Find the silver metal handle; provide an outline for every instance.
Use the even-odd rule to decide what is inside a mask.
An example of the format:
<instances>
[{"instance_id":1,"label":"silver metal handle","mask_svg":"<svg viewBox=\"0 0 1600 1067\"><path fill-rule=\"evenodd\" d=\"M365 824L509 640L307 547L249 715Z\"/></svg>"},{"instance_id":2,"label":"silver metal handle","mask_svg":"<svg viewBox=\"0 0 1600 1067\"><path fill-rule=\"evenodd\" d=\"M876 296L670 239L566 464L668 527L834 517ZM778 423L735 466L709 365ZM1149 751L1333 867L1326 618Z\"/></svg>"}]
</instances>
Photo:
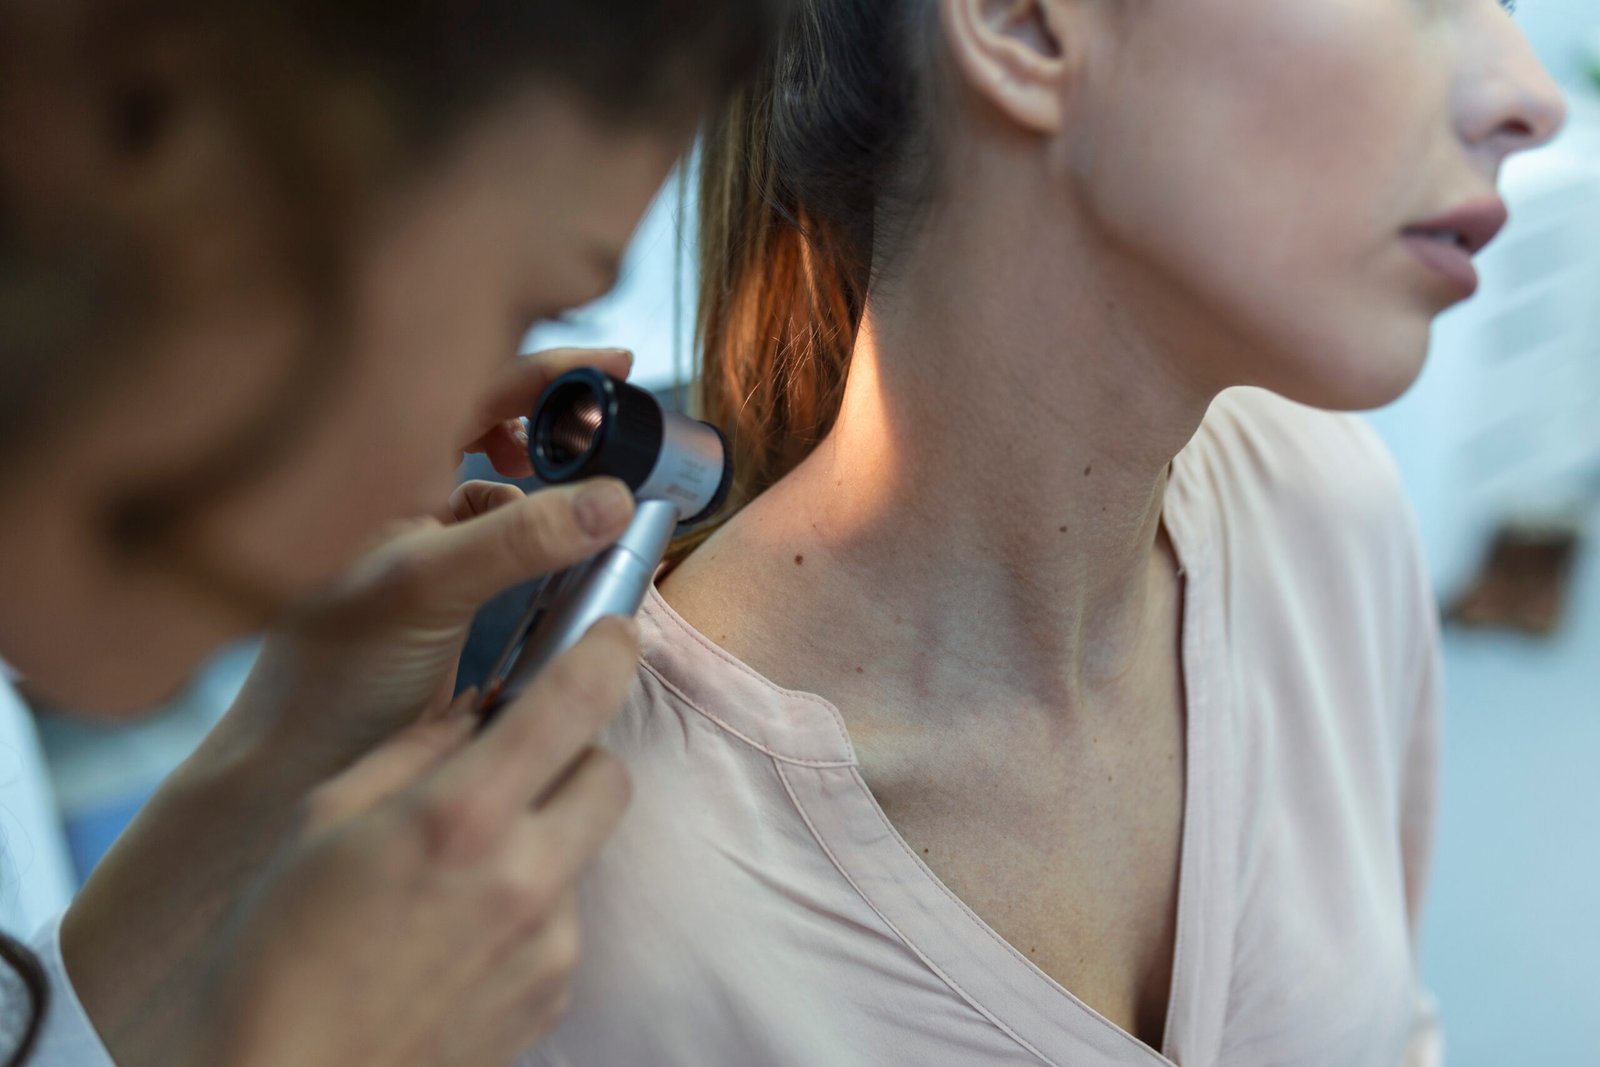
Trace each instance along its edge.
<instances>
[{"instance_id":1,"label":"silver metal handle","mask_svg":"<svg viewBox=\"0 0 1600 1067\"><path fill-rule=\"evenodd\" d=\"M488 678L481 710L486 722L517 697L551 661L573 647L599 619L612 615L632 617L641 607L680 520L678 506L666 500L639 501L633 521L617 543L590 560L556 576L537 587L526 613Z\"/></svg>"}]
</instances>

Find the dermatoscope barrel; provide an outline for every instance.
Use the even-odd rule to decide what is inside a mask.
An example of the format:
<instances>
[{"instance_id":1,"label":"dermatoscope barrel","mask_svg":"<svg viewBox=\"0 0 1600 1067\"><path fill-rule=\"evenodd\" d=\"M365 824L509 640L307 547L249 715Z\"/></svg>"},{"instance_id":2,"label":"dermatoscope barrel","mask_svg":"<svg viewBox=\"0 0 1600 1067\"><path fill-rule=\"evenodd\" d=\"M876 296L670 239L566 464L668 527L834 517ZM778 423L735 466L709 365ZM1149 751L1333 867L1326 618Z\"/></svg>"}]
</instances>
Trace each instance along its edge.
<instances>
[{"instance_id":1,"label":"dermatoscope barrel","mask_svg":"<svg viewBox=\"0 0 1600 1067\"><path fill-rule=\"evenodd\" d=\"M639 610L678 525L678 507L670 501L639 501L633 521L617 543L589 561L561 576L543 598L536 596L517 636L497 667L491 689L487 693L483 710L491 716L527 687L551 661L572 648L597 621L610 615L633 617Z\"/></svg>"}]
</instances>

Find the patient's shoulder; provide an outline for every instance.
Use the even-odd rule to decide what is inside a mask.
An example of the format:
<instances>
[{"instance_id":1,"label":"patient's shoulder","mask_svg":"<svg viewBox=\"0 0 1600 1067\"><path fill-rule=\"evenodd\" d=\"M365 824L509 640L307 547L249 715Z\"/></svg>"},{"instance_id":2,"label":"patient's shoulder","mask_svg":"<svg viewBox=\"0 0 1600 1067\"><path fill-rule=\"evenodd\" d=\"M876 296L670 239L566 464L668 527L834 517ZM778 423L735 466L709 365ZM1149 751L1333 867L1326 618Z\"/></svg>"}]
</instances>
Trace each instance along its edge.
<instances>
[{"instance_id":1,"label":"patient's shoulder","mask_svg":"<svg viewBox=\"0 0 1600 1067\"><path fill-rule=\"evenodd\" d=\"M1190 472L1218 502L1218 521L1229 541L1248 542L1268 536L1287 537L1308 552L1400 554L1412 558L1416 539L1411 509L1393 459L1375 430L1362 416L1317 410L1259 389L1233 389L1218 397L1186 455L1196 469Z\"/></svg>"}]
</instances>

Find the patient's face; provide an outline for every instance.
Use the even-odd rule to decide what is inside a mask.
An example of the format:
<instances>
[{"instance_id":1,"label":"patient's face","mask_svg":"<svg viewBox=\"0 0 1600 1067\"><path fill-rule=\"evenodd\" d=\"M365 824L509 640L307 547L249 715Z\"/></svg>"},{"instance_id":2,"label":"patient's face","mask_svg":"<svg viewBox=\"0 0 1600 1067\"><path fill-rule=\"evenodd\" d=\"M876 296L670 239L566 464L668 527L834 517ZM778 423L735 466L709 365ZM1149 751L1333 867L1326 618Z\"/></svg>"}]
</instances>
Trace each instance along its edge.
<instances>
[{"instance_id":1,"label":"patient's face","mask_svg":"<svg viewBox=\"0 0 1600 1067\"><path fill-rule=\"evenodd\" d=\"M1472 293L1471 269L1460 242L1480 243L1494 232L1497 178L1508 155L1541 143L1557 129L1564 113L1558 91L1536 61L1510 15L1494 0L1186 0L1106 4L1105 31L1086 81L1081 126L1069 151L1081 173L1089 218L1140 287L1147 309L1200 330L1212 344L1192 346L1208 385L1258 384L1317 406L1358 408L1384 404L1404 390L1420 371L1433 318ZM1472 213L1426 233L1428 223L1466 207Z\"/></svg>"},{"instance_id":2,"label":"patient's face","mask_svg":"<svg viewBox=\"0 0 1600 1067\"><path fill-rule=\"evenodd\" d=\"M242 473L236 489L217 499L188 536L197 556L285 604L323 586L397 518L440 511L450 493L462 446L476 436L475 409L489 381L515 354L533 322L586 302L609 289L630 234L688 138L688 131L624 130L596 123L582 108L540 90L498 113L456 146L448 160L374 210L373 221L340 250L354 264L349 293L339 294L335 333L322 335L326 398L267 471ZM0 565L0 646L37 689L88 711L133 710L169 693L218 645L261 626L264 614L162 565L134 569L106 552L98 511L121 490L182 471L265 405L305 350L309 299L291 284L267 285L246 259L237 279L214 270L187 286L191 296L158 323L115 381L82 397L65 430L17 479L3 503L9 543Z\"/></svg>"}]
</instances>

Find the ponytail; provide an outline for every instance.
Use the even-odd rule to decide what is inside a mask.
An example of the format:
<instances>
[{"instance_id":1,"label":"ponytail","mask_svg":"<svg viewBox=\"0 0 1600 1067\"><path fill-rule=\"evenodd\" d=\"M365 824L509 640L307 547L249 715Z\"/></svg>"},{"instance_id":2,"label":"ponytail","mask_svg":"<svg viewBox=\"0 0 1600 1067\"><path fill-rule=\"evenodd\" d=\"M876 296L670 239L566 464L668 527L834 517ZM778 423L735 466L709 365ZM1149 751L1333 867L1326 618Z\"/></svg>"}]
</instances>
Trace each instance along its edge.
<instances>
[{"instance_id":1,"label":"ponytail","mask_svg":"<svg viewBox=\"0 0 1600 1067\"><path fill-rule=\"evenodd\" d=\"M740 508L795 468L830 430L839 412L851 357L884 236L911 130L914 93L913 29L927 11L923 0L799 0L754 83L727 105L706 132L700 191L700 300L697 327L702 360L697 413L722 428L731 442L736 470L732 507Z\"/></svg>"}]
</instances>

